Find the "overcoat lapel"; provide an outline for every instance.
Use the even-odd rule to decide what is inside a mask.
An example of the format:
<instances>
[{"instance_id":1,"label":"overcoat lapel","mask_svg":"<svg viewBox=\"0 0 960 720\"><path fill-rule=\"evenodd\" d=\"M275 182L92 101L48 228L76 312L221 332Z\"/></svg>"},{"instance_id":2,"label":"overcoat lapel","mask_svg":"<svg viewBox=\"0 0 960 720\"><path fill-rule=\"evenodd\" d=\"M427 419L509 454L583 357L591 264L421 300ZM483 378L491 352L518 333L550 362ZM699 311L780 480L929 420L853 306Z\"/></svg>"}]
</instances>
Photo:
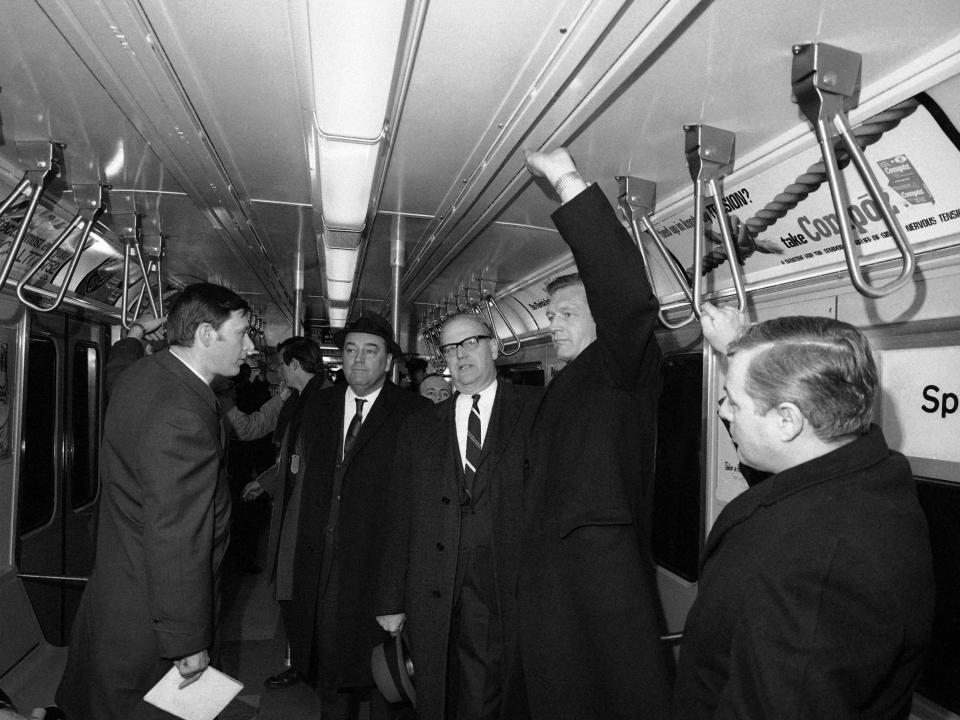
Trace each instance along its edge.
<instances>
[{"instance_id":1,"label":"overcoat lapel","mask_svg":"<svg viewBox=\"0 0 960 720\"><path fill-rule=\"evenodd\" d=\"M505 393L503 383L498 383L497 391L491 416L491 423L481 450L481 457L477 470L478 474L482 471L492 476L495 472L501 459L506 456L506 449L516 433L516 425L520 418L522 407L518 397L511 393ZM485 466L489 458L490 467Z\"/></svg>"},{"instance_id":2,"label":"overcoat lapel","mask_svg":"<svg viewBox=\"0 0 960 720\"><path fill-rule=\"evenodd\" d=\"M396 388L393 384L387 381L373 405L369 410L361 425L360 431L347 454L344 458L341 466L344 471L348 468L351 461L369 440L374 437L379 427L384 424L394 409L395 399L393 392ZM343 437L342 419L339 437Z\"/></svg>"}]
</instances>

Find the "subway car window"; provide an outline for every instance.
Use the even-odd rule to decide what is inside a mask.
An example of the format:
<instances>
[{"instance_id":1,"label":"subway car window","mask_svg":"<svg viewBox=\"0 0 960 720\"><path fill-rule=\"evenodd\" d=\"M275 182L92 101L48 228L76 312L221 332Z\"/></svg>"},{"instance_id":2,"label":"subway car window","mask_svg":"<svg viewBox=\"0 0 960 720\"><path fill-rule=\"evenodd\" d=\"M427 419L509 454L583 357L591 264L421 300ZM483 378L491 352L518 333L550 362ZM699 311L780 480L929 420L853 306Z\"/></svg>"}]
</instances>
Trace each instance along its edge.
<instances>
[{"instance_id":1,"label":"subway car window","mask_svg":"<svg viewBox=\"0 0 960 720\"><path fill-rule=\"evenodd\" d=\"M919 692L954 713L960 713L960 605L960 565L957 560L960 555L960 535L957 531L956 518L960 517L960 484L956 483L918 478L918 495L928 520L934 563L934 571L937 591L932 640L923 674L918 687Z\"/></svg>"},{"instance_id":2,"label":"subway car window","mask_svg":"<svg viewBox=\"0 0 960 720\"><path fill-rule=\"evenodd\" d=\"M662 364L662 389L659 407L653 522L653 551L656 563L690 582L697 582L702 511L701 464L700 452L702 419L702 354L669 355Z\"/></svg>"},{"instance_id":3,"label":"subway car window","mask_svg":"<svg viewBox=\"0 0 960 720\"><path fill-rule=\"evenodd\" d=\"M99 441L100 428L99 385L100 354L97 345L87 342L77 342L74 349L73 366L72 431L74 450L71 472L71 502L74 509L90 503L96 496L98 483Z\"/></svg>"},{"instance_id":4,"label":"subway car window","mask_svg":"<svg viewBox=\"0 0 960 720\"><path fill-rule=\"evenodd\" d=\"M545 379L542 362L527 362L525 363L503 364L497 366L498 378L506 382L519 385L528 385L538 387L543 387Z\"/></svg>"},{"instance_id":5,"label":"subway car window","mask_svg":"<svg viewBox=\"0 0 960 720\"><path fill-rule=\"evenodd\" d=\"M47 338L39 337L30 339L26 400L24 412L24 449L21 475L22 479L19 508L19 530L21 535L44 525L53 517L55 506L55 437L57 410L56 385L50 380L56 377L57 365L57 351L53 341Z\"/></svg>"}]
</instances>

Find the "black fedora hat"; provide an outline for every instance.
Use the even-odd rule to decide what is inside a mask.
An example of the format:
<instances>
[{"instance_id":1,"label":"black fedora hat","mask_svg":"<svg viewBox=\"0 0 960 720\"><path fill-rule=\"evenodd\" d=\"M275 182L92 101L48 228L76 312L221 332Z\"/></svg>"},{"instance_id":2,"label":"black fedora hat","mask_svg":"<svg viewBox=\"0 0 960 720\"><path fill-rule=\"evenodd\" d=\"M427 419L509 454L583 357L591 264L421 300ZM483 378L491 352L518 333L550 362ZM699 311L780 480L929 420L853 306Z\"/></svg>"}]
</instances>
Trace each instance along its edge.
<instances>
[{"instance_id":1,"label":"black fedora hat","mask_svg":"<svg viewBox=\"0 0 960 720\"><path fill-rule=\"evenodd\" d=\"M399 633L384 642L374 647L371 654L371 670L377 687L389 703L408 703L416 707L416 695L413 681L414 675L413 663L403 633Z\"/></svg>"},{"instance_id":2,"label":"black fedora hat","mask_svg":"<svg viewBox=\"0 0 960 720\"><path fill-rule=\"evenodd\" d=\"M344 328L334 333L333 338L334 342L338 348L343 349L347 335L352 332L367 333L383 338L386 343L386 351L396 358L404 353L394 339L393 329L389 322L382 316L372 311L365 311L360 317L350 323Z\"/></svg>"}]
</instances>

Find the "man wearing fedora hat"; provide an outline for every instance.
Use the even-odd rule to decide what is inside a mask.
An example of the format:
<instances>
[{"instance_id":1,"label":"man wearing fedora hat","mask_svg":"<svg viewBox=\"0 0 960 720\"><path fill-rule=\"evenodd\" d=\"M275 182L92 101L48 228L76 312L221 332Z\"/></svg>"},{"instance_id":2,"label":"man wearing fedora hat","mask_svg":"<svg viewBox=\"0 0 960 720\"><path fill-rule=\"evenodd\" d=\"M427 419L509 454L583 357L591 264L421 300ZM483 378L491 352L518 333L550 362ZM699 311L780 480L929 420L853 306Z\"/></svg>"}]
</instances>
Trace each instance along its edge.
<instances>
[{"instance_id":1,"label":"man wearing fedora hat","mask_svg":"<svg viewBox=\"0 0 960 720\"><path fill-rule=\"evenodd\" d=\"M370 665L371 648L389 638L374 622L374 585L379 561L390 540L387 530L393 479L393 458L401 422L415 410L430 404L422 397L399 388L386 378L394 358L402 354L387 320L374 313L366 313L333 336L337 346L343 350L343 370L346 382L316 393L302 410L303 483L294 562L288 631L292 665L305 672L320 694L322 719L357 718L360 702L369 699L371 720L391 717L393 711L374 686Z\"/></svg>"}]
</instances>

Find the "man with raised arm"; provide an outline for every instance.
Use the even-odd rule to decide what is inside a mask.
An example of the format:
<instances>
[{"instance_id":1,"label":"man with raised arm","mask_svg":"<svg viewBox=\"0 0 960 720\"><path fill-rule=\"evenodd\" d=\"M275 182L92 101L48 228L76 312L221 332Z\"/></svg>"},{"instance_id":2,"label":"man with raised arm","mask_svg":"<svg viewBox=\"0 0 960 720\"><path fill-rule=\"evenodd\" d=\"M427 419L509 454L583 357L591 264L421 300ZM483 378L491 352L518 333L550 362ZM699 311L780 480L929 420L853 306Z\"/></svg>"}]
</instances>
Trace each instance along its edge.
<instances>
[{"instance_id":1,"label":"man with raised arm","mask_svg":"<svg viewBox=\"0 0 960 720\"><path fill-rule=\"evenodd\" d=\"M907 459L888 449L881 429L870 422L879 379L866 337L853 326L827 317L782 317L748 326L735 310L704 305L701 319L704 337L727 360L721 416L727 423L741 463L771 474L732 500L716 519L703 551L698 595L685 624L676 689L676 717L685 720L716 718L862 718L907 719L930 635L934 605L934 584L927 526Z\"/></svg>"},{"instance_id":2,"label":"man with raised arm","mask_svg":"<svg viewBox=\"0 0 960 720\"><path fill-rule=\"evenodd\" d=\"M394 505L398 527L381 567L379 622L384 629L396 634L406 624L415 672L419 720L521 720L528 715L518 666L516 585L520 563L521 496L526 439L541 396L539 389L498 382L497 373L498 342L488 322L474 315L456 314L443 321L440 343L457 395L410 417L402 427L396 462L399 496Z\"/></svg>"},{"instance_id":3,"label":"man with raised arm","mask_svg":"<svg viewBox=\"0 0 960 720\"><path fill-rule=\"evenodd\" d=\"M125 720L170 716L142 701L143 695L174 665L187 684L198 678L208 665L217 616L220 571L229 536L230 505L221 422L211 384L215 376L235 376L253 345L247 333L249 305L238 295L219 285L200 282L181 291L167 318L168 349L136 361L117 378L107 412L101 451L101 483L96 564L86 588L73 626L68 663L56 699L69 717L87 720Z\"/></svg>"},{"instance_id":4,"label":"man with raised arm","mask_svg":"<svg viewBox=\"0 0 960 720\"><path fill-rule=\"evenodd\" d=\"M566 149L527 154L527 168L554 187L563 204L552 216L577 265L580 274L557 278L546 287L550 297L548 315L558 358L566 364L547 389L533 426L529 450L529 470L524 489L525 526L519 592L521 619L521 652L532 714L536 720L600 720L669 717L671 697L671 657L660 641L662 618L651 551L651 519L660 351L654 336L658 307L645 275L641 255L598 186L584 183Z\"/></svg>"}]
</instances>

